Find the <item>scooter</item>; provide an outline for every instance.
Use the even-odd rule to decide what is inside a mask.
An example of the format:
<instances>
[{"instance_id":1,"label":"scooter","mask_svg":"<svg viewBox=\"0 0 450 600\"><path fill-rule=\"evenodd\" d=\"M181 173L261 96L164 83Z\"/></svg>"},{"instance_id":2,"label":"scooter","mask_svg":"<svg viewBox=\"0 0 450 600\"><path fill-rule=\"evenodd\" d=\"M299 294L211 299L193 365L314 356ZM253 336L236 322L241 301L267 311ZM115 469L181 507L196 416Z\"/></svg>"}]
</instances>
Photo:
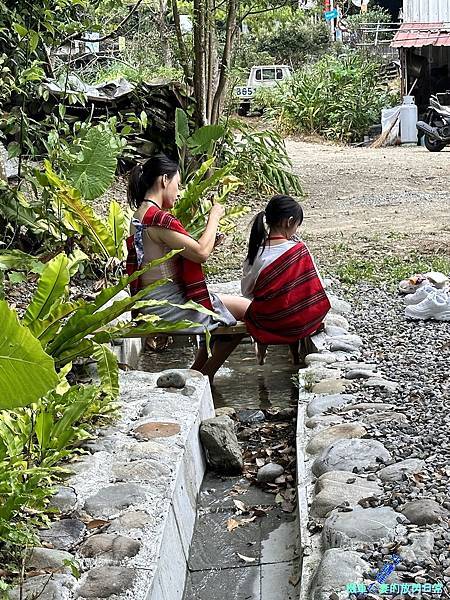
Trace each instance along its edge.
<instances>
[{"instance_id":1,"label":"scooter","mask_svg":"<svg viewBox=\"0 0 450 600\"><path fill-rule=\"evenodd\" d=\"M446 104L441 104L441 102L450 102L450 93L448 92L445 94L438 94L430 98L430 103L425 121L418 121L416 126L420 133L424 134L425 147L431 152L440 152L446 145L450 144L450 105Z\"/></svg>"}]
</instances>

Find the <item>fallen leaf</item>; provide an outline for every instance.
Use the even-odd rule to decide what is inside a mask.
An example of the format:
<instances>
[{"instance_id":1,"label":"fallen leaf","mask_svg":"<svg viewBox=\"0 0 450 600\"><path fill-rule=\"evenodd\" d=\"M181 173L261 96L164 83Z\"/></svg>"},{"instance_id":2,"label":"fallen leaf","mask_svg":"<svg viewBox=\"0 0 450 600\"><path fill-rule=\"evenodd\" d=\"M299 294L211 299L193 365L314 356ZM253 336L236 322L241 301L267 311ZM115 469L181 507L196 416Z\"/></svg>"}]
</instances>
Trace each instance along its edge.
<instances>
[{"instance_id":1,"label":"fallen leaf","mask_svg":"<svg viewBox=\"0 0 450 600\"><path fill-rule=\"evenodd\" d=\"M300 574L296 574L298 575L293 575L289 577L289 583L295 587L296 586L297 586L300 580Z\"/></svg>"},{"instance_id":2,"label":"fallen leaf","mask_svg":"<svg viewBox=\"0 0 450 600\"><path fill-rule=\"evenodd\" d=\"M283 496L279 493L275 496L275 503L277 504L281 504L285 501Z\"/></svg>"},{"instance_id":3,"label":"fallen leaf","mask_svg":"<svg viewBox=\"0 0 450 600\"><path fill-rule=\"evenodd\" d=\"M287 501L283 501L281 505L281 508L283 512L291 513L293 512L295 507L294 506L291 502Z\"/></svg>"},{"instance_id":4,"label":"fallen leaf","mask_svg":"<svg viewBox=\"0 0 450 600\"><path fill-rule=\"evenodd\" d=\"M88 530L94 529L105 526L110 524L110 521L106 520L98 519L94 519L96 520L92 520L85 524Z\"/></svg>"},{"instance_id":5,"label":"fallen leaf","mask_svg":"<svg viewBox=\"0 0 450 600\"><path fill-rule=\"evenodd\" d=\"M243 512L248 512L246 505L241 501L239 500L233 500L233 502L238 510L239 510Z\"/></svg>"},{"instance_id":6,"label":"fallen leaf","mask_svg":"<svg viewBox=\"0 0 450 600\"><path fill-rule=\"evenodd\" d=\"M256 561L258 559L254 558L245 556L239 553L236 553L238 557L242 560L247 563L251 563Z\"/></svg>"},{"instance_id":7,"label":"fallen leaf","mask_svg":"<svg viewBox=\"0 0 450 600\"><path fill-rule=\"evenodd\" d=\"M230 532L239 527L240 523L236 520L231 518L227 520L227 530Z\"/></svg>"}]
</instances>

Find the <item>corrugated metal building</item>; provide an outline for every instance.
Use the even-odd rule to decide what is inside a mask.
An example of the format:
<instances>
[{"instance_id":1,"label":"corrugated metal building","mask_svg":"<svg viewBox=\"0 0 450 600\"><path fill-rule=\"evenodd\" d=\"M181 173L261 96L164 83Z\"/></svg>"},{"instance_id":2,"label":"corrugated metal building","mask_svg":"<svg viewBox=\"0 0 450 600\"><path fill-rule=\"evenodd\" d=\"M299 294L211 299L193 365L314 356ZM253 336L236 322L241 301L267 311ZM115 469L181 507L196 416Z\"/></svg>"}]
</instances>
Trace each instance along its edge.
<instances>
[{"instance_id":1,"label":"corrugated metal building","mask_svg":"<svg viewBox=\"0 0 450 600\"><path fill-rule=\"evenodd\" d=\"M426 111L430 95L450 90L450 0L403 0L403 23L395 36L391 46L399 49L402 68L403 91L406 95L412 89L419 107L419 111Z\"/></svg>"}]
</instances>

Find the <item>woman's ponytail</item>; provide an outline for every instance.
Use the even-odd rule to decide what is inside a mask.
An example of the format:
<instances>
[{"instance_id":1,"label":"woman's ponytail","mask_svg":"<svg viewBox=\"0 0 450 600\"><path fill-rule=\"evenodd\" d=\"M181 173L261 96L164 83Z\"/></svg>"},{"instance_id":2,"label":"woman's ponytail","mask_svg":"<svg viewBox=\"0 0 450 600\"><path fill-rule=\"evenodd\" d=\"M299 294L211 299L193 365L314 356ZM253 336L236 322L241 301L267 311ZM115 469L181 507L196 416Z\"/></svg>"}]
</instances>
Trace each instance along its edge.
<instances>
[{"instance_id":1,"label":"woman's ponytail","mask_svg":"<svg viewBox=\"0 0 450 600\"><path fill-rule=\"evenodd\" d=\"M128 178L128 201L131 207L135 208L139 208L140 204L145 200L146 193L155 183L160 176L166 175L170 181L177 172L179 167L178 163L163 154L157 154L140 164L136 165L131 171Z\"/></svg>"},{"instance_id":2,"label":"woman's ponytail","mask_svg":"<svg viewBox=\"0 0 450 600\"><path fill-rule=\"evenodd\" d=\"M265 242L267 238L267 232L264 223L265 212L261 210L256 216L253 222L250 234L247 257L246 257L249 264L251 265L253 264L258 252L258 250L261 246L265 247Z\"/></svg>"}]
</instances>

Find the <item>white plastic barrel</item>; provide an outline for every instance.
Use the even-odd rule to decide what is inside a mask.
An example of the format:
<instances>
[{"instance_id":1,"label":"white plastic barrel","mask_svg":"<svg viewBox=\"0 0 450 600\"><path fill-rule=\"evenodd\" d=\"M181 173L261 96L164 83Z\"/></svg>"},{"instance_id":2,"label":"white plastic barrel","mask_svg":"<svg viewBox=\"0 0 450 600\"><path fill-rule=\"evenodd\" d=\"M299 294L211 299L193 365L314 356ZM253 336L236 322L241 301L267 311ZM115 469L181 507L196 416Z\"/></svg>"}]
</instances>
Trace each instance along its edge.
<instances>
[{"instance_id":1,"label":"white plastic barrel","mask_svg":"<svg viewBox=\"0 0 450 600\"><path fill-rule=\"evenodd\" d=\"M418 110L415 104L413 96L403 96L403 104L401 105L400 122L400 135L402 144L408 143L417 144L418 138L416 124L418 120Z\"/></svg>"}]
</instances>

